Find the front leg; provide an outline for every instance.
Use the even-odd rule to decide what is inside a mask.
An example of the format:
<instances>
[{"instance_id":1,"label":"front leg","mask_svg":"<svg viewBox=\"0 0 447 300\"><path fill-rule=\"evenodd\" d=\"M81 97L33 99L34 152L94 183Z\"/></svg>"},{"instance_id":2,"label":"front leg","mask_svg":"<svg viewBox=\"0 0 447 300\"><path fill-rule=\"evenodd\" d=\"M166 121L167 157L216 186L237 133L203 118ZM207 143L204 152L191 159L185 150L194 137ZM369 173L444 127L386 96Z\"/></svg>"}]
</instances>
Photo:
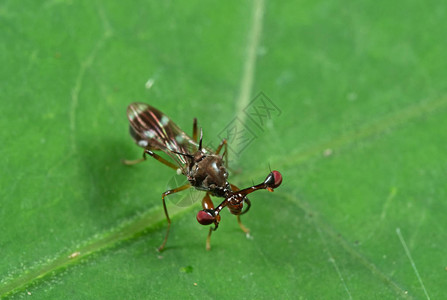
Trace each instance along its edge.
<instances>
[{"instance_id":1,"label":"front leg","mask_svg":"<svg viewBox=\"0 0 447 300\"><path fill-rule=\"evenodd\" d=\"M152 151L148 149L145 149L143 153L143 157L141 159L133 160L122 160L123 164L128 165L134 165L144 161L147 159L147 155L149 155L165 165L177 171L178 167L174 164L173 163L168 161L162 157Z\"/></svg>"},{"instance_id":2,"label":"front leg","mask_svg":"<svg viewBox=\"0 0 447 300\"><path fill-rule=\"evenodd\" d=\"M161 252L164 248L166 244L170 230L171 222L168 212L166 204L165 197L171 194L176 193L182 191L191 187L191 185L189 183L171 190L169 190L165 192L162 194L162 198L163 206L168 225L165 237L162 243L158 249L159 252Z\"/></svg>"},{"instance_id":3,"label":"front leg","mask_svg":"<svg viewBox=\"0 0 447 300\"><path fill-rule=\"evenodd\" d=\"M208 252L211 248L210 241L212 232L216 230L217 230L220 220L220 215L217 215L213 222L211 223L214 223L214 227L210 227L208 235L206 241L206 250L208 250ZM203 210L212 211L214 211L214 205L209 194L208 191L202 200L202 206Z\"/></svg>"}]
</instances>

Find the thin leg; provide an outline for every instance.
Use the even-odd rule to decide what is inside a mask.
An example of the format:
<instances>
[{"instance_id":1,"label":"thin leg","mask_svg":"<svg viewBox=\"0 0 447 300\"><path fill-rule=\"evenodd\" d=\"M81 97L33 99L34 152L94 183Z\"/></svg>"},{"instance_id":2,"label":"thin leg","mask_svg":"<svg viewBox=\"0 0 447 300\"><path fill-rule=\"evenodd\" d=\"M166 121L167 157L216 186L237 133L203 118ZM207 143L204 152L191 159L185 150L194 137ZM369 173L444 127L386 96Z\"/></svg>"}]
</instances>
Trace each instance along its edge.
<instances>
[{"instance_id":1,"label":"thin leg","mask_svg":"<svg viewBox=\"0 0 447 300\"><path fill-rule=\"evenodd\" d=\"M246 235L248 237L250 234L250 230L242 224L240 217L240 215L235 216L237 217L238 224L241 229Z\"/></svg>"},{"instance_id":2,"label":"thin leg","mask_svg":"<svg viewBox=\"0 0 447 300\"><path fill-rule=\"evenodd\" d=\"M226 153L227 144L227 140L225 139L223 139L217 148L215 152L215 154L219 154L223 146L225 145L225 151Z\"/></svg>"},{"instance_id":3,"label":"thin leg","mask_svg":"<svg viewBox=\"0 0 447 300\"><path fill-rule=\"evenodd\" d=\"M217 229L217 225L216 227L213 228L212 226L209 230L209 231L206 242L206 250L208 251L212 250L211 249L210 241L212 232L216 230Z\"/></svg>"},{"instance_id":4,"label":"thin leg","mask_svg":"<svg viewBox=\"0 0 447 300\"><path fill-rule=\"evenodd\" d=\"M217 224L216 222L215 227L211 227L209 230L209 231L206 242L206 250L208 251L212 250L211 249L210 241L212 232L216 230L218 227L218 222Z\"/></svg>"},{"instance_id":5,"label":"thin leg","mask_svg":"<svg viewBox=\"0 0 447 300\"><path fill-rule=\"evenodd\" d=\"M249 199L247 198L246 197L244 201L247 205L247 207L238 215L236 215L238 224L241 229L246 235L248 238L250 235L250 230L242 224L240 217L240 215L244 214L250 209L251 205L251 203ZM233 191L238 191L239 189L238 187L232 184L230 184L231 187Z\"/></svg>"},{"instance_id":6,"label":"thin leg","mask_svg":"<svg viewBox=\"0 0 447 300\"><path fill-rule=\"evenodd\" d=\"M223 139L217 148L215 154L219 154L222 148L222 147L226 147L224 148L224 152L222 156L223 158L224 156L225 165L228 169L228 144L226 139Z\"/></svg>"},{"instance_id":7,"label":"thin leg","mask_svg":"<svg viewBox=\"0 0 447 300\"><path fill-rule=\"evenodd\" d=\"M211 250L211 247L210 242L211 236L213 229L214 228L210 228L209 231L206 241L206 250L209 251Z\"/></svg>"},{"instance_id":8,"label":"thin leg","mask_svg":"<svg viewBox=\"0 0 447 300\"><path fill-rule=\"evenodd\" d=\"M171 194L179 192L191 187L191 186L189 183L171 190L169 190L163 193L162 196L162 200L165 214L168 224L167 231L163 242L158 249L159 252L163 250L167 241L170 229L171 223L166 204L165 197Z\"/></svg>"},{"instance_id":9,"label":"thin leg","mask_svg":"<svg viewBox=\"0 0 447 300\"><path fill-rule=\"evenodd\" d=\"M123 164L128 165L134 165L144 161L147 159L146 155L148 154L160 162L173 169L177 171L178 167L179 166L177 166L171 162L168 161L162 157L148 149L145 149L143 153L143 157L141 159L133 160L122 160Z\"/></svg>"},{"instance_id":10,"label":"thin leg","mask_svg":"<svg viewBox=\"0 0 447 300\"><path fill-rule=\"evenodd\" d=\"M146 153L147 154L151 156L160 162L173 169L176 170L178 169L178 166L177 166L171 162L168 161L162 157L155 153L150 150L147 150L147 148L143 154L143 158L145 161L146 157Z\"/></svg>"},{"instance_id":11,"label":"thin leg","mask_svg":"<svg viewBox=\"0 0 447 300\"><path fill-rule=\"evenodd\" d=\"M126 165L134 165L139 163L145 161L145 158L140 158L142 159L130 160L122 160L122 163Z\"/></svg>"},{"instance_id":12,"label":"thin leg","mask_svg":"<svg viewBox=\"0 0 447 300\"><path fill-rule=\"evenodd\" d=\"M198 119L194 118L193 123L193 139L196 143L197 142L198 130L197 124L197 120Z\"/></svg>"},{"instance_id":13,"label":"thin leg","mask_svg":"<svg viewBox=\"0 0 447 300\"><path fill-rule=\"evenodd\" d=\"M208 252L211 248L210 241L212 232L216 230L218 227L218 226L220 219L220 215L218 215L214 224L215 224L214 228L212 227L210 228L206 241L206 250L208 250ZM206 193L206 194L202 200L202 208L205 209L214 209L214 205L212 201L209 193Z\"/></svg>"}]
</instances>

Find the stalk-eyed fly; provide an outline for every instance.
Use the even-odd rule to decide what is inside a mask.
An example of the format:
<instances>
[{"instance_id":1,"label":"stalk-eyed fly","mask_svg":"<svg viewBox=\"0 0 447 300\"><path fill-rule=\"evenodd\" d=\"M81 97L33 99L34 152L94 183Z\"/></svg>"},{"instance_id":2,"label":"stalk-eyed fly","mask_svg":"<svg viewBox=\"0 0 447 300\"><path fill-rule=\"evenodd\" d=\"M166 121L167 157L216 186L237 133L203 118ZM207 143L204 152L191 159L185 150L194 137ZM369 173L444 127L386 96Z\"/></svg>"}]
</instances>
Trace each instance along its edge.
<instances>
[{"instance_id":1,"label":"stalk-eyed fly","mask_svg":"<svg viewBox=\"0 0 447 300\"><path fill-rule=\"evenodd\" d=\"M144 149L142 160L124 161L125 164L132 165L146 160L148 154L160 162L173 169L179 174L187 176L188 183L173 189L165 191L162 195L162 201L165 214L168 224L165 237L158 250L163 250L166 244L170 230L171 222L168 212L165 199L168 195L179 192L192 187L206 192L202 202L202 209L197 214L197 221L203 225L214 225L209 231L206 242L206 249L210 251L210 240L212 232L218 228L221 219L220 212L226 206L232 214L236 215L239 226L247 235L250 231L241 223L240 216L248 211L251 205L247 195L257 190L264 189L272 192L282 183L282 174L277 171L271 171L262 183L241 190L228 182L228 174L226 166L227 156L227 142L224 138L215 151L202 146L203 135L201 130L199 139L198 134L197 119L194 118L192 138L189 136L164 114L152 106L142 103L133 103L128 106L127 113L130 124L130 134L138 145ZM210 196L225 198L216 208L213 203ZM166 153L173 161L168 160L155 153L158 150ZM221 149L225 148L222 155L220 155Z\"/></svg>"}]
</instances>

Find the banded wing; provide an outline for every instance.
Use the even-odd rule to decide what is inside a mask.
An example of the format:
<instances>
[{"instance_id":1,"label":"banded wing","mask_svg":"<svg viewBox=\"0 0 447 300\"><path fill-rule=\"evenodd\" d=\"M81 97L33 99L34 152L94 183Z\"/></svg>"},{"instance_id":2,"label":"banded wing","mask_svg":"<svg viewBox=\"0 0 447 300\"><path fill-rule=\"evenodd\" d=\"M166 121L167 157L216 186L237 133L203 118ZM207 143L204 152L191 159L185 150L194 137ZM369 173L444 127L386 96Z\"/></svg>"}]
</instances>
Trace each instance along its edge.
<instances>
[{"instance_id":1,"label":"banded wing","mask_svg":"<svg viewBox=\"0 0 447 300\"><path fill-rule=\"evenodd\" d=\"M161 150L171 157L183 170L187 162L184 156L171 152L173 151L181 153L185 153L192 154L196 152L198 148L198 144L189 136L179 128L176 124L160 111L149 105L142 103L133 103L128 106L127 114L130 124L130 133L138 145L144 148L152 150Z\"/></svg>"}]
</instances>

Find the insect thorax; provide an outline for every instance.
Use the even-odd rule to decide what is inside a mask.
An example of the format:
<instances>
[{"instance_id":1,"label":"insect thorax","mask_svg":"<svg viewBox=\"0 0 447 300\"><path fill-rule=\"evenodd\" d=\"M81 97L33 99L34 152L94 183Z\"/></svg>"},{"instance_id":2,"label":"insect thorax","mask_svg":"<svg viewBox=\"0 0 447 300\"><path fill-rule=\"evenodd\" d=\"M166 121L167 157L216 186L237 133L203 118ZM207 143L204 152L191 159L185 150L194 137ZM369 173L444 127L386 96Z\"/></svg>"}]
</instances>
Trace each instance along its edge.
<instances>
[{"instance_id":1,"label":"insect thorax","mask_svg":"<svg viewBox=\"0 0 447 300\"><path fill-rule=\"evenodd\" d=\"M194 156L193 162L192 162L187 175L189 182L197 189L211 192L214 196L225 197L226 192L231 191L229 183L227 181L228 173L220 156L212 154L204 154L198 151Z\"/></svg>"}]
</instances>

